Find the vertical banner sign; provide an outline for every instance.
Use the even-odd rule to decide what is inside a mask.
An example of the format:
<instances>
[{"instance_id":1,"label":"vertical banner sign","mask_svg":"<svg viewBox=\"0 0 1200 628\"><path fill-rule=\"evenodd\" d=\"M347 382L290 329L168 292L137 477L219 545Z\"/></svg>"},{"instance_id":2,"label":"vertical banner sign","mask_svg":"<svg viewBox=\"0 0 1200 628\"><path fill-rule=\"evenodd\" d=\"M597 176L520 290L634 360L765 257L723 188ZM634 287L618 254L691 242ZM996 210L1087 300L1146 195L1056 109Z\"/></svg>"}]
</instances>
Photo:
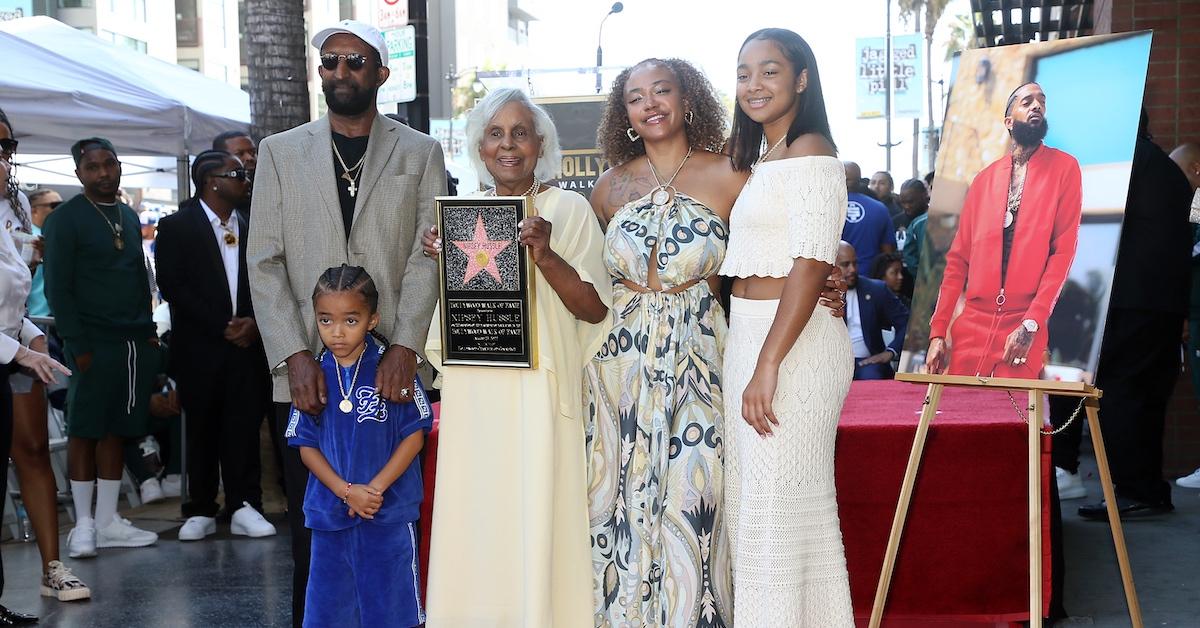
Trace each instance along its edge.
<instances>
[{"instance_id":1,"label":"vertical banner sign","mask_svg":"<svg viewBox=\"0 0 1200 628\"><path fill-rule=\"evenodd\" d=\"M924 42L923 35L916 33L893 36L892 56L893 62L893 106L894 116L898 118L920 118L923 110L925 81L924 76Z\"/></svg>"},{"instance_id":2,"label":"vertical banner sign","mask_svg":"<svg viewBox=\"0 0 1200 628\"><path fill-rule=\"evenodd\" d=\"M885 114L886 65L885 58L886 53L885 38L881 37L856 38L856 115L858 119L882 118Z\"/></svg>"},{"instance_id":3,"label":"vertical banner sign","mask_svg":"<svg viewBox=\"0 0 1200 628\"><path fill-rule=\"evenodd\" d=\"M390 77L379 90L377 96L377 103L382 104L413 102L416 98L415 26L409 25L394 29L384 30L383 34L389 55L387 65L391 72Z\"/></svg>"},{"instance_id":4,"label":"vertical banner sign","mask_svg":"<svg viewBox=\"0 0 1200 628\"><path fill-rule=\"evenodd\" d=\"M893 36L892 65L892 99L894 118L920 118L923 108L924 69L923 56L924 42L920 33ZM856 116L860 119L881 118L885 116L886 98L885 92L887 71L885 37L856 39Z\"/></svg>"},{"instance_id":5,"label":"vertical banner sign","mask_svg":"<svg viewBox=\"0 0 1200 628\"><path fill-rule=\"evenodd\" d=\"M591 95L593 96L538 98L534 101L548 111L557 129L562 150L562 173L558 181L559 187L577 192L588 198L598 176L610 166L600 153L596 140L598 125L606 103L607 95Z\"/></svg>"}]
</instances>

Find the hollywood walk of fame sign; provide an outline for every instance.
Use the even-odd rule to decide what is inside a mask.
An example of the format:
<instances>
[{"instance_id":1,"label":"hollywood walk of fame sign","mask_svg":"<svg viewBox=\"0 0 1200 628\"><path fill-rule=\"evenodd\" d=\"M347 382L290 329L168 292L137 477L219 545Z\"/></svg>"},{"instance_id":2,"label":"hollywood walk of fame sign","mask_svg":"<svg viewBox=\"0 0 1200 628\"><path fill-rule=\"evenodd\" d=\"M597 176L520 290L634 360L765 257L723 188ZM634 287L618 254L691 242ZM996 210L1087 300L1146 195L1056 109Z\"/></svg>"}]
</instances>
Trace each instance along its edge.
<instances>
[{"instance_id":1,"label":"hollywood walk of fame sign","mask_svg":"<svg viewBox=\"0 0 1200 628\"><path fill-rule=\"evenodd\" d=\"M535 292L532 272L534 267L526 248L519 244L517 223L533 213L526 197L436 197L437 223L443 244L440 258L440 306L444 364L456 365L536 368Z\"/></svg>"}]
</instances>

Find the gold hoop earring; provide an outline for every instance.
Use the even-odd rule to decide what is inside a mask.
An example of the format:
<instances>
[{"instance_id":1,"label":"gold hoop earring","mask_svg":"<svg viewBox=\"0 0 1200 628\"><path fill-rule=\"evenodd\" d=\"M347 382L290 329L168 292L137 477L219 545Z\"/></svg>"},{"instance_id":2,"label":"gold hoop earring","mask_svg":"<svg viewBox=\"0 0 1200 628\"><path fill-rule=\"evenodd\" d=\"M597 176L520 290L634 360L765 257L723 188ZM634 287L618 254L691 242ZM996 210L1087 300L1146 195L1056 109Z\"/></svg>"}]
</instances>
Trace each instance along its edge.
<instances>
[{"instance_id":1,"label":"gold hoop earring","mask_svg":"<svg viewBox=\"0 0 1200 628\"><path fill-rule=\"evenodd\" d=\"M626 134L631 142L636 142L640 139L640 135L637 134L632 127L629 127L626 132Z\"/></svg>"},{"instance_id":2,"label":"gold hoop earring","mask_svg":"<svg viewBox=\"0 0 1200 628\"><path fill-rule=\"evenodd\" d=\"M689 110L685 113L684 118L686 124L692 124L694 119L694 112Z\"/></svg>"}]
</instances>

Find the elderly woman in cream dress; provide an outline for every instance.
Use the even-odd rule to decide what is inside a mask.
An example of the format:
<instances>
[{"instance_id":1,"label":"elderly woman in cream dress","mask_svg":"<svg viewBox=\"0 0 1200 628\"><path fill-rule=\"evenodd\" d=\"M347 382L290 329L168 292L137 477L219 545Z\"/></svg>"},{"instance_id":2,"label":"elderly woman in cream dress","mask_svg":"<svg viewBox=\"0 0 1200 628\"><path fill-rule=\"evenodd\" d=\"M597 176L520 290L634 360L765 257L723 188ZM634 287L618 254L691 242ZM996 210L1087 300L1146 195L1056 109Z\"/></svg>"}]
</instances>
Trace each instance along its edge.
<instances>
[{"instance_id":1,"label":"elderly woman in cream dress","mask_svg":"<svg viewBox=\"0 0 1200 628\"><path fill-rule=\"evenodd\" d=\"M542 183L556 176L562 160L555 127L549 116L520 90L504 89L491 92L470 114L467 124L469 153L482 181L495 185L485 195L531 196L537 215L522 221L519 243L529 249L535 263L538 369L524 369L442 366L439 317L435 315L425 352L443 375L442 400L427 602L429 628L461 627L588 626L591 622L593 602L588 524L582 388L583 369L603 340L612 290L602 259L604 236L587 200L579 194ZM431 228L425 238L426 255L437 256L442 249L438 234Z\"/></svg>"}]
</instances>

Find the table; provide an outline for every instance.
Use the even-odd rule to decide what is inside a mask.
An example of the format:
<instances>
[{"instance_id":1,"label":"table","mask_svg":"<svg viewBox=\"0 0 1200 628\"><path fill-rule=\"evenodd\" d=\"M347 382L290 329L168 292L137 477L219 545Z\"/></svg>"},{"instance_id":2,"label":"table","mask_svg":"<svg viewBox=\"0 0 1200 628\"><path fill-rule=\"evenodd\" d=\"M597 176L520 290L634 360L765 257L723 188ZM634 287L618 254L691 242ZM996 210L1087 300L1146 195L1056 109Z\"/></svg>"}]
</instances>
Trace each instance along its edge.
<instances>
[{"instance_id":1,"label":"table","mask_svg":"<svg viewBox=\"0 0 1200 628\"><path fill-rule=\"evenodd\" d=\"M885 620L951 620L998 624L1028 619L1027 428L1003 391L947 387L929 434L892 583ZM856 617L868 618L907 461L926 390L924 386L892 381L854 381L839 423L835 470L840 514ZM1043 437L1043 600L1049 600L1049 438ZM1013 393L1019 407L1025 405L1026 393Z\"/></svg>"},{"instance_id":2,"label":"table","mask_svg":"<svg viewBox=\"0 0 1200 628\"><path fill-rule=\"evenodd\" d=\"M1026 428L1004 392L947 387L931 429L891 587L884 626L950 626L1011 623L1027 619L1028 598L1026 460ZM892 381L854 381L839 423L835 471L840 515L855 613L864 627L869 616L897 500L926 387ZM434 404L435 427L426 440L423 467L426 489L421 521L430 522L436 473L438 404ZM1043 599L1049 600L1050 537L1048 520L1049 438L1043 438ZM426 581L430 529L424 524L420 541L422 584ZM1025 394L1014 395L1020 406Z\"/></svg>"}]
</instances>

